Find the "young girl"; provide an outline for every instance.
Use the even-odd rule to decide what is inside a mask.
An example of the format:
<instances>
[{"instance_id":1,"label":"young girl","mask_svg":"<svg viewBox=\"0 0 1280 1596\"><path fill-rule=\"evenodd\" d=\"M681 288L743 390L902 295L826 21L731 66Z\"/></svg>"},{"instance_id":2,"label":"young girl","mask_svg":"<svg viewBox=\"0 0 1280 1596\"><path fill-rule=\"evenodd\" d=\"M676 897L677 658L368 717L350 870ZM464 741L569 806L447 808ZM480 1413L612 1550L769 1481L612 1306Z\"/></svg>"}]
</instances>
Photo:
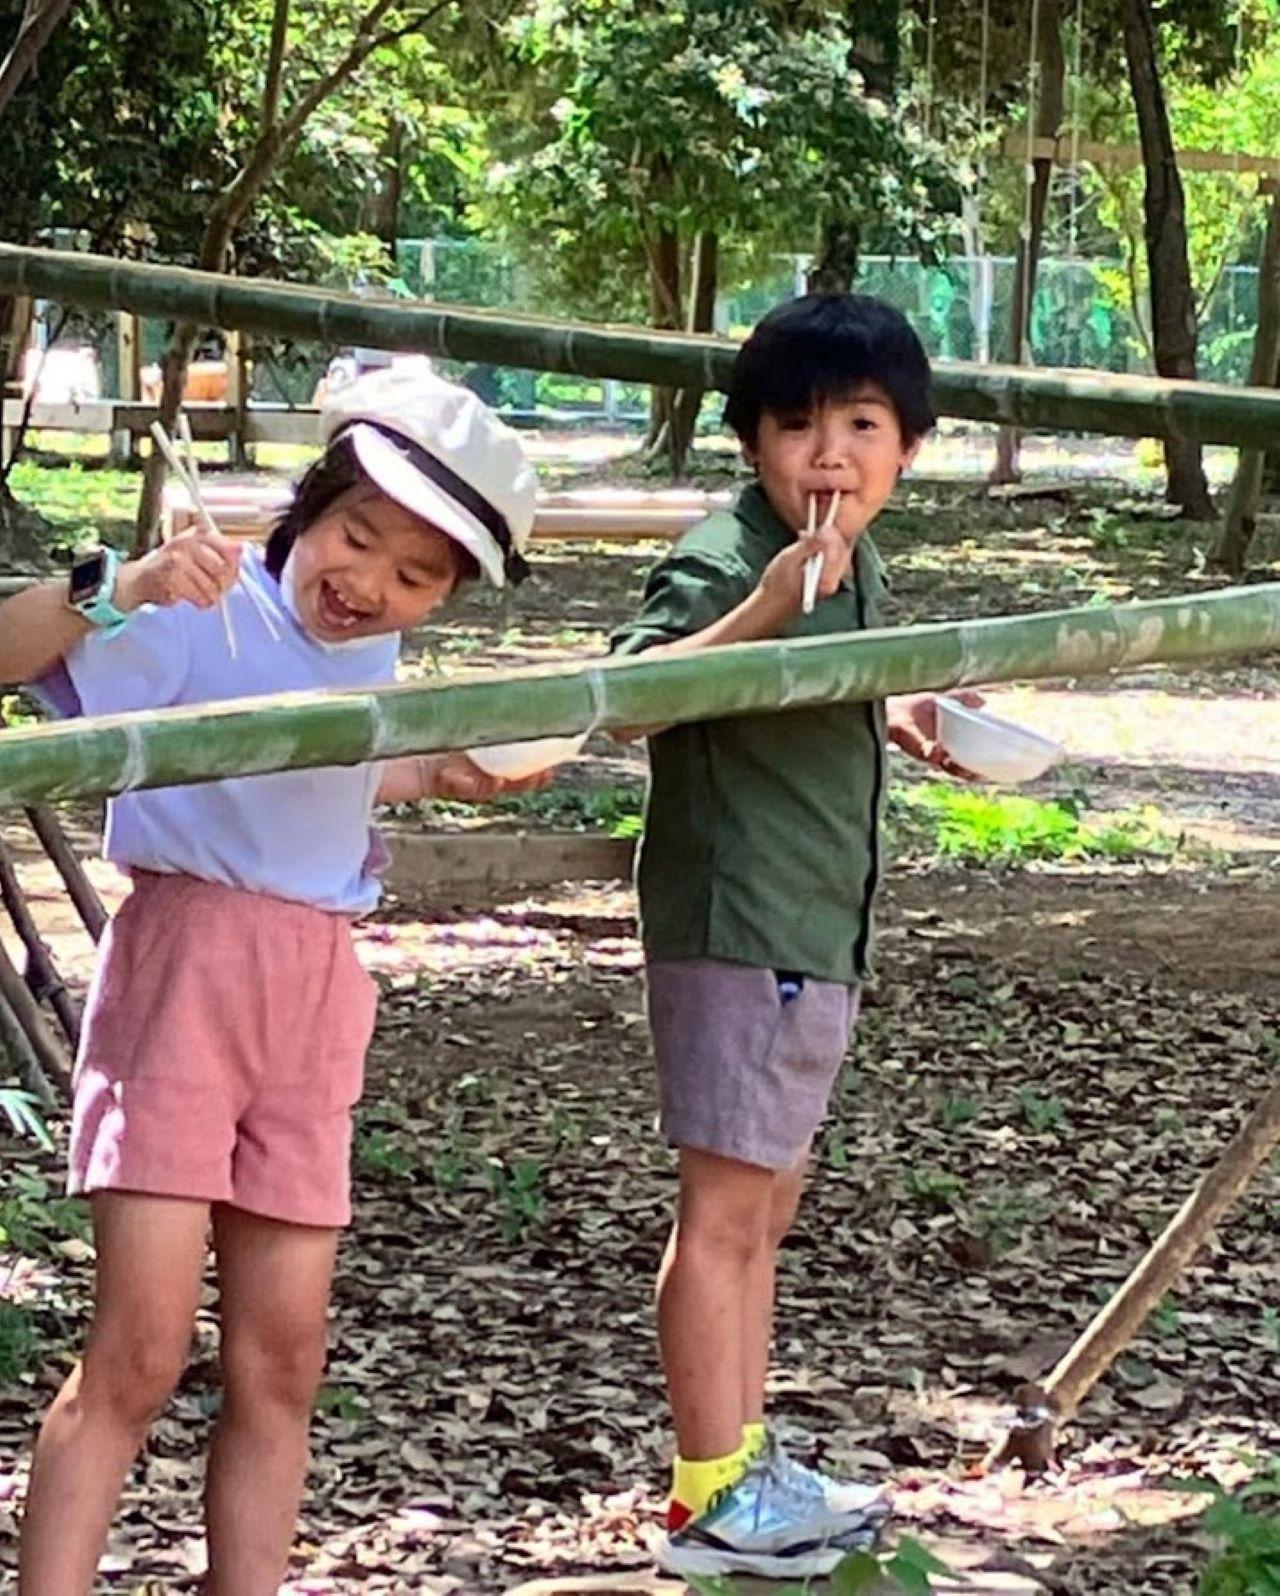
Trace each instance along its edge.
<instances>
[{"instance_id":1,"label":"young girl","mask_svg":"<svg viewBox=\"0 0 1280 1596\"><path fill-rule=\"evenodd\" d=\"M103 939L77 1063L69 1190L91 1195L97 1254L96 1305L83 1359L54 1400L36 1447L21 1544L21 1596L76 1596L90 1591L125 1474L185 1366L211 1227L219 1271L223 1392L205 1488L210 1596L269 1596L284 1576L308 1461L308 1423L324 1363L330 1285L339 1229L347 1223L350 1127L374 1020L375 988L354 954L349 924L377 903L369 829L373 804L432 795L489 798L502 786L457 754L237 779L124 795L109 806L105 854L132 874L134 888ZM10 600L0 613L0 682L28 682L64 712L100 714L311 688L364 687L393 680L399 640L468 579L519 580L534 511L535 478L516 437L471 394L426 373L379 371L347 388L322 418L327 447L261 554L211 534L187 533L136 562L102 551L73 567L70 585L53 581ZM219 609L224 603L238 647L232 658Z\"/></svg>"}]
</instances>

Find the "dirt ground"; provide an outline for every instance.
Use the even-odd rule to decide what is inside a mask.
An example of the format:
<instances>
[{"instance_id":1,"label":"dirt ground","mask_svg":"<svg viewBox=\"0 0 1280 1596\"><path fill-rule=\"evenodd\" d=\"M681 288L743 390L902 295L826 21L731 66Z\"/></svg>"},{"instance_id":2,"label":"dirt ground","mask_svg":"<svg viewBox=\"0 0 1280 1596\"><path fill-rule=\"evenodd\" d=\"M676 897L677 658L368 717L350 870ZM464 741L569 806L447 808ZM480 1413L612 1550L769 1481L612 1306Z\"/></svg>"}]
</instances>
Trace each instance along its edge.
<instances>
[{"instance_id":1,"label":"dirt ground","mask_svg":"<svg viewBox=\"0 0 1280 1596\"><path fill-rule=\"evenodd\" d=\"M1203 1500L1170 1487L1191 1472L1234 1486L1280 1450L1280 1323L1274 1310L1280 1180L1266 1172L1068 1431L1061 1471L1043 1483L970 1477L1020 1381L1044 1373L1134 1264L1268 1083L1280 1058L1280 718L1273 661L1006 690L999 705L1064 737L1072 759L1065 783L1098 812L1149 802L1208 847L1145 863L985 869L905 859L885 892L876 984L816 1159L812 1187L782 1269L773 1406L799 1447L819 1461L889 1483L901 1526L968 1572L967 1591L1191 1593L1210 1552L1193 1519ZM498 1592L538 1579L595 1576L582 1589L649 1590L668 1445L650 1310L651 1281L669 1220L673 1161L655 1136L632 892L621 883L576 883L481 904L391 898L360 933L361 954L385 990L356 1153L357 1216L336 1287L333 1358L317 1418L314 1474L290 1592ZM1060 498L992 508L965 484L914 488L884 531L902 617L1038 608L1198 586L1197 534L1163 522L1150 501L1088 482ZM536 582L507 615L478 595L406 654L451 669L592 650L632 605L653 547L540 553ZM216 1329L209 1290L187 1379L139 1464L103 1576L107 1590L194 1591L203 1553L196 1519L201 1450L216 1403ZM86 1320L91 1255L66 1230L0 1251L0 1294L30 1307L40 1341L23 1374L0 1390L0 1569L11 1568L30 1429L69 1362ZM23 871L58 961L81 983L91 962L88 941L24 841ZM0 1206L58 1163L12 1141L1 1146ZM629 754L574 779L627 781L640 773Z\"/></svg>"}]
</instances>

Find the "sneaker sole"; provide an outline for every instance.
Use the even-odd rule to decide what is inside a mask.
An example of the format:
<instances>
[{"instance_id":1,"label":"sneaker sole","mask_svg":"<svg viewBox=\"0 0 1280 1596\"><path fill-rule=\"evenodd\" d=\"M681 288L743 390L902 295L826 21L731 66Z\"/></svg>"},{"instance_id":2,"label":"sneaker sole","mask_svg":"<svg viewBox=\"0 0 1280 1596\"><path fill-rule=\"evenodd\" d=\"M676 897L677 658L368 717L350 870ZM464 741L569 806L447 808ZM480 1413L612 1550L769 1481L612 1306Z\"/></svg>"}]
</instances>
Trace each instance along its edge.
<instances>
[{"instance_id":1,"label":"sneaker sole","mask_svg":"<svg viewBox=\"0 0 1280 1596\"><path fill-rule=\"evenodd\" d=\"M683 1577L696 1576L741 1575L775 1579L803 1578L831 1573L853 1548L828 1544L801 1553L769 1555L704 1548L681 1548L677 1553L665 1546L659 1553L658 1562L662 1571Z\"/></svg>"}]
</instances>

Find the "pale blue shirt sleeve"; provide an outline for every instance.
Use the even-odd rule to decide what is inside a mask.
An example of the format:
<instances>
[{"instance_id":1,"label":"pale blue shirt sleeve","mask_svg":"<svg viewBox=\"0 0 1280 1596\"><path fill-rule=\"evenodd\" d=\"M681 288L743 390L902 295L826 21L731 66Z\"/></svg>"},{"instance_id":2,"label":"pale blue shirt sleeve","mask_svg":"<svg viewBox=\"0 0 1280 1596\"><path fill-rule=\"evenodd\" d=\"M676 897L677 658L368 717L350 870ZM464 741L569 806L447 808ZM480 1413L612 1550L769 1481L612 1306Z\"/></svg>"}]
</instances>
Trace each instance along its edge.
<instances>
[{"instance_id":1,"label":"pale blue shirt sleeve","mask_svg":"<svg viewBox=\"0 0 1280 1596\"><path fill-rule=\"evenodd\" d=\"M170 706L180 701L191 664L190 605L180 604L166 607L144 606L132 614L127 625L114 635L93 631L70 649L61 661L32 685L34 692L60 716L99 715Z\"/></svg>"}]
</instances>

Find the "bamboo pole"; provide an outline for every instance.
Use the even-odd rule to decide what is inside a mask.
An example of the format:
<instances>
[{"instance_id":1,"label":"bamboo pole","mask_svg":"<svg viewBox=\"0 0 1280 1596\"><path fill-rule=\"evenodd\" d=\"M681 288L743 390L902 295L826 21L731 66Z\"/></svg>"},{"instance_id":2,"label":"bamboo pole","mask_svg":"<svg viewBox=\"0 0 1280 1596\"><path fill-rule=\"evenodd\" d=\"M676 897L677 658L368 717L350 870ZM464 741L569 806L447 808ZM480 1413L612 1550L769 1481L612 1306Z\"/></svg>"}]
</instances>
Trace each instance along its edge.
<instances>
[{"instance_id":1,"label":"bamboo pole","mask_svg":"<svg viewBox=\"0 0 1280 1596\"><path fill-rule=\"evenodd\" d=\"M1279 583L1114 607L1087 607L1022 616L943 623L836 636L735 645L691 655L627 658L531 668L357 691L297 693L11 729L0 734L0 807L298 768L338 765L605 728L661 725L825 703L875 700L898 693L984 682L1086 675L1153 661L1199 660L1280 647Z\"/></svg>"},{"instance_id":2,"label":"bamboo pole","mask_svg":"<svg viewBox=\"0 0 1280 1596\"><path fill-rule=\"evenodd\" d=\"M1280 1142L1280 1083L1268 1091L1120 1289L1097 1314L1041 1386L1025 1386L1018 1396L1019 1418L1001 1445L992 1452L990 1467L1018 1461L1031 1472L1041 1472L1053 1462L1057 1428L1073 1417L1088 1393L1135 1337L1148 1315L1190 1263L1212 1231Z\"/></svg>"},{"instance_id":3,"label":"bamboo pole","mask_svg":"<svg viewBox=\"0 0 1280 1596\"><path fill-rule=\"evenodd\" d=\"M676 387L723 389L738 346L726 339L629 327L564 323L426 303L376 303L345 294L260 279L252 280L76 253L0 245L0 292L37 295L88 309L129 309L137 314L268 335L306 338L328 343L430 352L444 357ZM1194 440L1238 446L1274 447L1280 440L1280 391L1069 370L1028 369L939 361L934 366L934 392L941 414L1022 427Z\"/></svg>"},{"instance_id":4,"label":"bamboo pole","mask_svg":"<svg viewBox=\"0 0 1280 1596\"><path fill-rule=\"evenodd\" d=\"M26 809L27 819L50 860L54 864L87 931L95 943L100 941L109 919L107 911L53 810L45 805L37 805Z\"/></svg>"}]
</instances>

